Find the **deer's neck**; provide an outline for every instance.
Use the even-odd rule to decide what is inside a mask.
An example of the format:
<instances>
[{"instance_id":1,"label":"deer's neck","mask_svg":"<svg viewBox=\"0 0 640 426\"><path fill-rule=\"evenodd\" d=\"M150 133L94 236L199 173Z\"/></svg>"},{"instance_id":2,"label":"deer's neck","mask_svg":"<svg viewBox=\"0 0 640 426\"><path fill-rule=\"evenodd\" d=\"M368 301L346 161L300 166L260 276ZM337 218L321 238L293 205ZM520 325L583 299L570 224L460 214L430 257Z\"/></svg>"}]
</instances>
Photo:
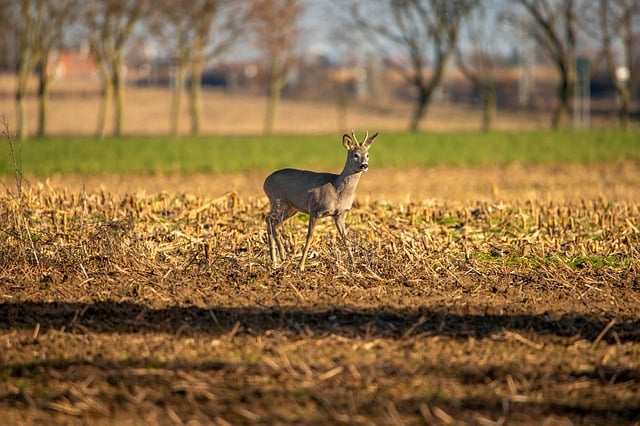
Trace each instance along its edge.
<instances>
[{"instance_id":1,"label":"deer's neck","mask_svg":"<svg viewBox=\"0 0 640 426\"><path fill-rule=\"evenodd\" d=\"M335 182L335 186L340 202L344 208L349 209L353 201L356 189L360 178L362 173L360 172L354 173L350 173L343 171L337 178Z\"/></svg>"}]
</instances>

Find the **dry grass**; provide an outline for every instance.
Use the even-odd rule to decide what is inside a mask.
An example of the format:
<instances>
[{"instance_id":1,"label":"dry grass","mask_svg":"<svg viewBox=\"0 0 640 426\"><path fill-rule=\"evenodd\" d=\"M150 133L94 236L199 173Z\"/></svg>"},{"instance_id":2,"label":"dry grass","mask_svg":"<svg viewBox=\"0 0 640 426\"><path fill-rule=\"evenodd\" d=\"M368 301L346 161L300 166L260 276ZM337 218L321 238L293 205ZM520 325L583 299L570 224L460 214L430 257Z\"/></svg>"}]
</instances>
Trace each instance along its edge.
<instances>
[{"instance_id":1,"label":"dry grass","mask_svg":"<svg viewBox=\"0 0 640 426\"><path fill-rule=\"evenodd\" d=\"M637 168L628 164L613 178L619 185L615 199L582 195L580 175L562 171L571 189L551 199L525 196L489 201L453 197L389 204L379 199L361 198L347 219L355 262L351 265L329 221L319 223L307 272L300 274L294 259L275 270L269 265L263 218L267 208L265 198L232 193L216 196L180 192L124 193L43 185L26 187L22 197L7 192L0 204L0 305L0 406L9 423L228 423L409 424L422 423L629 423L638 419L640 399L638 359L640 355L638 280L640 269L640 206L634 187L622 179L637 176ZM301 252L306 222L295 218L284 228L285 244L293 253ZM546 179L525 170L534 183Z\"/></svg>"},{"instance_id":2,"label":"dry grass","mask_svg":"<svg viewBox=\"0 0 640 426\"><path fill-rule=\"evenodd\" d=\"M561 272L576 259L602 266L598 260L613 262L614 270L629 273L637 268L638 204L633 200L613 201L600 197L596 199L576 198L560 202L532 199L495 202L482 201L464 202L431 200L392 204L364 199L359 201L349 217L352 239L361 255L357 265L344 264L330 221L319 225L319 239L314 248L318 251L315 272L323 276L346 272L376 279L395 280L412 278L405 268L421 280L434 274L433 263L453 267L459 262L480 262L480 268L510 265L527 267L541 263ZM265 197L243 199L233 191L213 199L186 193L128 194L116 195L105 192L71 192L47 186L30 187L22 196L4 197L1 214L4 231L2 265L5 271L24 268L17 276L48 266L60 270L70 279L75 274L86 279L92 271L153 271L162 275L167 271L185 270L193 267L238 273L241 264L248 275L258 270L268 273L263 217L267 209ZM300 249L306 225L303 217L288 222L286 234L290 250ZM338 256L339 263L326 262Z\"/></svg>"},{"instance_id":3,"label":"dry grass","mask_svg":"<svg viewBox=\"0 0 640 426\"><path fill-rule=\"evenodd\" d=\"M395 169L372 167L360 181L357 198L362 203L372 201L398 203L420 202L424 200L434 200L441 203L448 202L465 203L471 200L485 201L494 203L532 200L565 202L581 198L592 199L603 197L610 201L624 201L640 199L640 186L636 185L640 177L640 165L633 162L621 162L612 164L603 164L548 166L519 165L478 167L474 168L446 167ZM103 191L116 195L134 194L147 195L169 191L180 193L188 192L200 197L214 198L230 191L237 192L243 199L264 197L262 186L266 173L253 172L245 174L221 175L193 174L188 176L176 175L69 176L57 175L41 180L33 180L31 184L48 186L56 190L64 190L72 192L89 191ZM7 186L11 186L11 178L0 179Z\"/></svg>"},{"instance_id":4,"label":"dry grass","mask_svg":"<svg viewBox=\"0 0 640 426\"><path fill-rule=\"evenodd\" d=\"M408 125L411 107L409 103L383 101L353 102L344 113L331 103L290 100L284 99L278 112L274 129L276 133L292 134L339 133L349 129L375 129L379 131L404 130ZM90 135L94 133L99 102L99 87L94 80L64 80L53 82L48 130L50 134L65 134ZM202 132L206 134L255 134L262 132L266 100L260 97L230 93L218 90L204 90L203 95L203 109ZM123 131L128 134L169 134L170 93L169 89L127 87ZM480 128L481 111L476 108L453 105L443 102L433 102L424 125L425 130L441 131L454 130L475 130ZM501 130L548 128L550 118L546 114L506 111L500 111L494 127ZM4 93L0 114L6 117L12 128L16 127L15 110L12 95L15 82L12 76L0 75L0 93ZM35 97L29 97L27 104L28 126L31 133L36 131L37 104ZM186 104L181 119L180 129L185 134L190 127ZM110 114L106 123L112 123ZM31 86L35 89L35 81Z\"/></svg>"}]
</instances>

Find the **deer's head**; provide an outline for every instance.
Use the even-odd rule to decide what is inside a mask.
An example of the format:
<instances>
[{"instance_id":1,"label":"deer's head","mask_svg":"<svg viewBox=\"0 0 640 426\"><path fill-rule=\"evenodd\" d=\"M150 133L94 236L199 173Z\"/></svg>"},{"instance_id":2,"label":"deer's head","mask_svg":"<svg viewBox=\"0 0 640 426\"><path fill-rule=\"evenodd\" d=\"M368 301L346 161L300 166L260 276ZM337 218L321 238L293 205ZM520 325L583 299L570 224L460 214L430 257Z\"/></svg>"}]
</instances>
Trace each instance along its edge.
<instances>
[{"instance_id":1,"label":"deer's head","mask_svg":"<svg viewBox=\"0 0 640 426\"><path fill-rule=\"evenodd\" d=\"M353 131L350 137L348 134L344 134L342 139L343 145L348 150L347 159L347 163L344 170L348 170L354 173L365 172L368 170L368 162L369 158L368 151L374 140L378 135L377 131L372 137L367 134L365 140L361 143L358 142Z\"/></svg>"}]
</instances>

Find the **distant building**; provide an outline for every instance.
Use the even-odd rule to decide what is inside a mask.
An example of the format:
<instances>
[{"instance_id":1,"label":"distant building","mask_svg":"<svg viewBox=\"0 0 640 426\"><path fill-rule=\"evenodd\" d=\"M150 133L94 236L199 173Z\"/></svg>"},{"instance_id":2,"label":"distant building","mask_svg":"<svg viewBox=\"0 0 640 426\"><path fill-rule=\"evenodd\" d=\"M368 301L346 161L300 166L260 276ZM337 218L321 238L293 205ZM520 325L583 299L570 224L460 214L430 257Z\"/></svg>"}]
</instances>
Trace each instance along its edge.
<instances>
[{"instance_id":1,"label":"distant building","mask_svg":"<svg viewBox=\"0 0 640 426\"><path fill-rule=\"evenodd\" d=\"M55 53L56 57L52 62L50 73L56 78L87 78L95 76L98 70L97 65L92 55L86 49L82 49L78 50L67 50Z\"/></svg>"}]
</instances>

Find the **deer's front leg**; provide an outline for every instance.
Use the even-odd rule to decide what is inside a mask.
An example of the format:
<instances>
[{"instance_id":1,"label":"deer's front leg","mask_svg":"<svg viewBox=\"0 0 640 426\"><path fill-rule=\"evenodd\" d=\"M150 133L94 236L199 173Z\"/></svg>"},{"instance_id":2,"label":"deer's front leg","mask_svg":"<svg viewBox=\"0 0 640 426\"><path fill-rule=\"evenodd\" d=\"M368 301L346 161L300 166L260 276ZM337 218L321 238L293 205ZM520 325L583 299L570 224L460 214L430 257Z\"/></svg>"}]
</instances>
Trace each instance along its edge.
<instances>
[{"instance_id":1,"label":"deer's front leg","mask_svg":"<svg viewBox=\"0 0 640 426\"><path fill-rule=\"evenodd\" d=\"M274 226L272 222L271 217L268 215L265 220L267 228L267 236L270 256L273 266L276 266L277 261L276 258L276 242L275 240L276 236Z\"/></svg>"},{"instance_id":2,"label":"deer's front leg","mask_svg":"<svg viewBox=\"0 0 640 426\"><path fill-rule=\"evenodd\" d=\"M334 221L339 234L343 243L347 250L350 260L353 265L354 262L354 258L346 236L346 231L345 222L347 211L334 216Z\"/></svg>"}]
</instances>

